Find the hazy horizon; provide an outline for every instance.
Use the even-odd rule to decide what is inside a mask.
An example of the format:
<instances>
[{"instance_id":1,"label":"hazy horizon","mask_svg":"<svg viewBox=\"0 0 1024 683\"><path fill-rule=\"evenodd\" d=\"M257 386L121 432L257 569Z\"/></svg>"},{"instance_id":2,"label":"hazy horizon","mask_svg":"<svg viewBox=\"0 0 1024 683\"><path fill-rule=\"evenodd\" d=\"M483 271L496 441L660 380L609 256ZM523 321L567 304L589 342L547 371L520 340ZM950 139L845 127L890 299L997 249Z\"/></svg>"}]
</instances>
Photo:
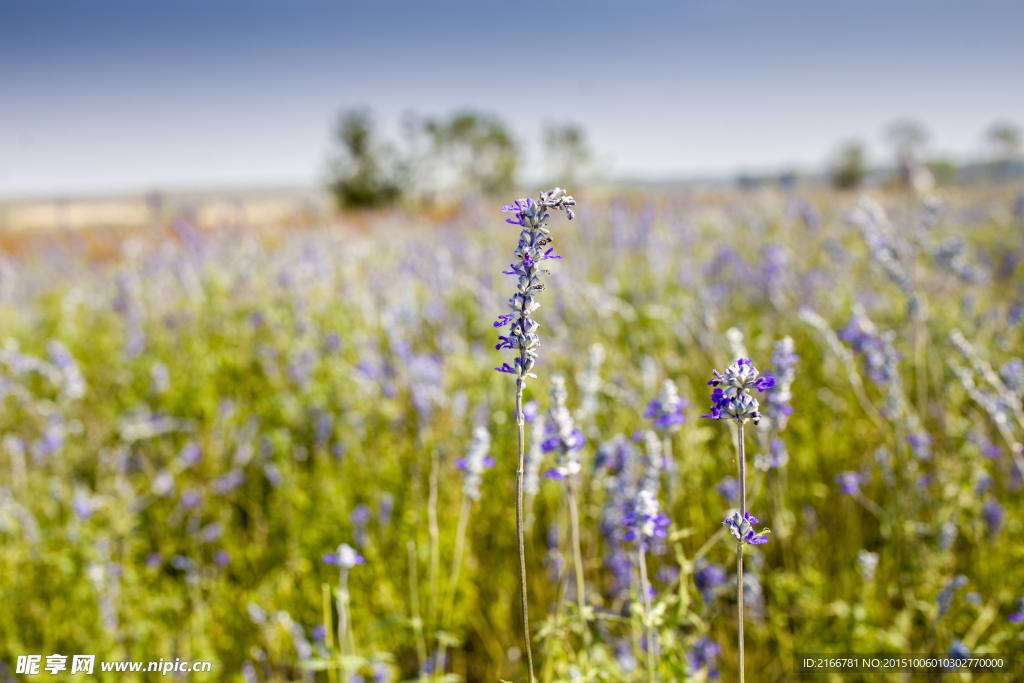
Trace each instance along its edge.
<instances>
[{"instance_id":1,"label":"hazy horizon","mask_svg":"<svg viewBox=\"0 0 1024 683\"><path fill-rule=\"evenodd\" d=\"M731 2L650 3L641 11L614 3L565 3L555 13L542 3L524 3L516 14L497 6L452 2L426 6L384 1L368 6L308 1L285 7L266 2L187 2L141 6L122 1L94 2L85 7L9 1L0 9L0 196L264 185L309 185L323 179L334 118L344 109L367 105L377 113L385 134L394 135L402 113L443 114L465 107L495 113L508 123L531 155L543 123L573 121L584 126L596 155L612 178L655 179L729 175L751 170L820 168L841 141L856 138L868 144L873 160L883 160L882 128L897 117L917 119L931 131L934 153L963 158L979 153L983 130L996 119L1024 124L1024 44L1017 34L1024 16L1024 5L1003 0L973 3L874 0L845 8L798 0L767 5L744 0Z\"/></svg>"}]
</instances>

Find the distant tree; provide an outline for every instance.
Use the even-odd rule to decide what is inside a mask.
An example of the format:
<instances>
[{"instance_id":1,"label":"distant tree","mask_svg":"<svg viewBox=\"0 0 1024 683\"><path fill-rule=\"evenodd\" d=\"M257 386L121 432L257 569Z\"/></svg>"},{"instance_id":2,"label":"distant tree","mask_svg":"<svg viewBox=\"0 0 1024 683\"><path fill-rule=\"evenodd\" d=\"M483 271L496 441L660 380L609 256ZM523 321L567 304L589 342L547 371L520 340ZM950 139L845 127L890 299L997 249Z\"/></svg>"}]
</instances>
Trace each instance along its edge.
<instances>
[{"instance_id":1,"label":"distant tree","mask_svg":"<svg viewBox=\"0 0 1024 683\"><path fill-rule=\"evenodd\" d=\"M513 189L519 160L519 149L511 133L501 120L492 115L470 111L461 111L444 120L430 119L422 120L422 130L430 141L428 165L434 169L434 184L441 193L464 192L492 195L507 193Z\"/></svg>"},{"instance_id":2,"label":"distant tree","mask_svg":"<svg viewBox=\"0 0 1024 683\"><path fill-rule=\"evenodd\" d=\"M402 168L389 144L378 142L375 138L373 115L367 109L357 109L346 112L340 117L335 134L338 149L331 163L331 189L339 208L375 208L391 205L400 198L402 186L401 180Z\"/></svg>"},{"instance_id":3,"label":"distant tree","mask_svg":"<svg viewBox=\"0 0 1024 683\"><path fill-rule=\"evenodd\" d=\"M927 192L934 184L934 178L923 162L924 149L930 138L929 134L921 123L909 119L899 119L888 125L884 132L884 137L893 149L899 179L903 185L919 192Z\"/></svg>"},{"instance_id":4,"label":"distant tree","mask_svg":"<svg viewBox=\"0 0 1024 683\"><path fill-rule=\"evenodd\" d=\"M550 123L545 126L543 135L544 149L547 156L548 172L553 183L569 187L578 187L590 165L592 157L584 129L579 125L574 123L556 124Z\"/></svg>"},{"instance_id":5,"label":"distant tree","mask_svg":"<svg viewBox=\"0 0 1024 683\"><path fill-rule=\"evenodd\" d=\"M991 155L993 175L997 178L1005 178L1009 173L1011 164L1020 157L1022 149L1022 133L1021 128L1012 123L1003 121L992 124L986 132L985 139Z\"/></svg>"},{"instance_id":6,"label":"distant tree","mask_svg":"<svg viewBox=\"0 0 1024 683\"><path fill-rule=\"evenodd\" d=\"M868 172L863 144L853 141L845 144L840 150L831 167L831 177L833 186L839 189L854 189L859 187Z\"/></svg>"}]
</instances>

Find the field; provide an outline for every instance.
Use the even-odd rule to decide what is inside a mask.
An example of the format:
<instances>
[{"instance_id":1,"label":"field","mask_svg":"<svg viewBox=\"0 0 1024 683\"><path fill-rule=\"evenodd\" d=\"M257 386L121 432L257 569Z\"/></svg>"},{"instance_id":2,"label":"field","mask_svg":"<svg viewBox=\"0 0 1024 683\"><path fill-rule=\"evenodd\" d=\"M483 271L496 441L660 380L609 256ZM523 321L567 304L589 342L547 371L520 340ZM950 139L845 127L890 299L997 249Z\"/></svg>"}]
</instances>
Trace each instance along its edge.
<instances>
[{"instance_id":1,"label":"field","mask_svg":"<svg viewBox=\"0 0 1024 683\"><path fill-rule=\"evenodd\" d=\"M95 654L98 660L210 660L214 671L192 680L261 681L528 680L520 607L516 517L517 434L514 378L493 370L512 357L495 349L516 279L506 274L519 233L496 202L467 201L447 219L394 211L363 215L358 225L248 231L238 226L206 231L182 221L123 243L116 258L89 259L81 248L34 249L0 261L0 681L13 680L18 655ZM578 195L575 220L551 212L555 254L537 312L540 357L527 384L526 562L535 673L540 682L737 679L736 544L721 523L736 505L736 427L708 418L712 373L745 356L777 385L759 394L764 420L746 425L748 506L771 531L768 542L745 551L746 674L755 681L796 680L794 653L1013 653L1024 645L1022 504L1024 355L1024 203L1015 187L973 186L925 197L879 191L870 197L824 191L671 189ZM644 605L639 553L623 525L636 467L653 474L669 527L644 553L651 605ZM585 441L568 479L539 476L566 463L542 448L554 377L565 377L568 410ZM669 379L688 403L684 423L658 425L645 415ZM796 352L790 401L782 390L786 336ZM364 561L339 572L338 546L349 544ZM578 516L580 568L574 561L572 517ZM96 672L99 680L133 680L132 674Z\"/></svg>"}]
</instances>

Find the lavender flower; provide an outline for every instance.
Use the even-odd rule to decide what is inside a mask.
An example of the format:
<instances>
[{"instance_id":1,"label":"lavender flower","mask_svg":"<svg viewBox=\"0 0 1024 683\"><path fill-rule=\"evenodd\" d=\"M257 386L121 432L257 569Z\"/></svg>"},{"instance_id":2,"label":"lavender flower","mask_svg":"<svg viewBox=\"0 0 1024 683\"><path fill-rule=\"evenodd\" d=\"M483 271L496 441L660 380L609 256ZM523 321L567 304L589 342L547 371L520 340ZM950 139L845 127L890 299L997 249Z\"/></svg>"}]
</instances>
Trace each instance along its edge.
<instances>
[{"instance_id":1,"label":"lavender flower","mask_svg":"<svg viewBox=\"0 0 1024 683\"><path fill-rule=\"evenodd\" d=\"M702 558L694 566L694 582L696 587L700 593L705 604L710 603L714 596L716 589L720 586L725 584L728 578L725 568L722 564L714 563L709 563Z\"/></svg>"},{"instance_id":2,"label":"lavender flower","mask_svg":"<svg viewBox=\"0 0 1024 683\"><path fill-rule=\"evenodd\" d=\"M739 544L758 545L767 543L770 531L767 527L756 533L751 525L760 523L758 519L753 517L748 511L741 516L739 512L733 512L723 523Z\"/></svg>"},{"instance_id":3,"label":"lavender flower","mask_svg":"<svg viewBox=\"0 0 1024 683\"><path fill-rule=\"evenodd\" d=\"M636 541L642 548L646 548L648 539L663 539L667 537L667 528L670 523L669 518L660 510L658 502L650 490L641 489L638 493L634 503L632 512L623 520L623 524L627 527L627 531L623 538L630 541Z\"/></svg>"},{"instance_id":4,"label":"lavender flower","mask_svg":"<svg viewBox=\"0 0 1024 683\"><path fill-rule=\"evenodd\" d=\"M954 593L968 584L969 580L965 575L960 574L941 589L936 598L936 603L937 613L935 619L937 621L945 615L951 605Z\"/></svg>"},{"instance_id":5,"label":"lavender flower","mask_svg":"<svg viewBox=\"0 0 1024 683\"><path fill-rule=\"evenodd\" d=\"M566 404L567 394L564 378L560 376L552 376L550 394L552 405L548 412L547 421L547 439L541 444L544 452L554 451L559 458L556 467L545 473L545 477L560 480L577 475L581 469L578 453L585 443L585 438L582 432L575 427L575 423Z\"/></svg>"},{"instance_id":6,"label":"lavender flower","mask_svg":"<svg viewBox=\"0 0 1024 683\"><path fill-rule=\"evenodd\" d=\"M349 545L342 543L335 552L323 555L322 560L324 563L337 566L343 570L349 569L355 566L365 564L365 559Z\"/></svg>"},{"instance_id":7,"label":"lavender flower","mask_svg":"<svg viewBox=\"0 0 1024 683\"><path fill-rule=\"evenodd\" d=\"M840 490L843 495L853 495L858 492L862 482L862 478L860 474L856 472L845 472L838 475L834 478L835 483L840 487Z\"/></svg>"},{"instance_id":8,"label":"lavender flower","mask_svg":"<svg viewBox=\"0 0 1024 683\"><path fill-rule=\"evenodd\" d=\"M982 516L986 525L989 538L993 540L997 537L1001 529L1006 512L1005 508L994 499L989 497L986 501L982 509Z\"/></svg>"},{"instance_id":9,"label":"lavender flower","mask_svg":"<svg viewBox=\"0 0 1024 683\"><path fill-rule=\"evenodd\" d=\"M663 434L677 429L686 421L681 409L690 406L687 400L679 395L677 386L672 380L666 379L663 383L658 398L650 400L643 417L654 420L654 429Z\"/></svg>"},{"instance_id":10,"label":"lavender flower","mask_svg":"<svg viewBox=\"0 0 1024 683\"><path fill-rule=\"evenodd\" d=\"M785 429L789 417L793 412L790 402L792 398L791 387L795 377L795 365L800 357L794 352L795 346L791 337L787 336L774 343L774 352L770 360L773 366L774 388L765 398L765 414L776 426L779 431Z\"/></svg>"},{"instance_id":11,"label":"lavender flower","mask_svg":"<svg viewBox=\"0 0 1024 683\"><path fill-rule=\"evenodd\" d=\"M707 679L716 681L719 677L716 660L721 653L721 647L706 637L702 637L691 645L686 655L687 665L687 673L692 676L697 674L702 669L707 669Z\"/></svg>"},{"instance_id":12,"label":"lavender flower","mask_svg":"<svg viewBox=\"0 0 1024 683\"><path fill-rule=\"evenodd\" d=\"M371 516L370 508L364 504L358 504L353 509L349 516L349 520L353 527L353 536L355 544L360 548L364 548L367 542L367 524Z\"/></svg>"},{"instance_id":13,"label":"lavender flower","mask_svg":"<svg viewBox=\"0 0 1024 683\"><path fill-rule=\"evenodd\" d=\"M725 476L715 488L716 492L728 501L733 502L737 501L739 496L739 483L733 476Z\"/></svg>"},{"instance_id":14,"label":"lavender flower","mask_svg":"<svg viewBox=\"0 0 1024 683\"><path fill-rule=\"evenodd\" d=\"M463 493L470 499L476 501L480 500L481 494L480 488L484 471L494 466L495 462L493 458L488 455L491 443L491 437L486 427L478 426L474 429L473 440L466 456L455 461L455 467L463 472Z\"/></svg>"},{"instance_id":15,"label":"lavender flower","mask_svg":"<svg viewBox=\"0 0 1024 683\"><path fill-rule=\"evenodd\" d=\"M559 188L541 194L537 203L528 198L516 200L514 204L506 205L501 211L515 213L516 219L505 219L509 223L522 226L518 245L514 252L515 261L511 265L512 270L502 272L518 277L517 291L509 301L509 307L514 313L500 316L494 327L510 326L509 336L500 336L496 349L518 350L519 354L514 360L514 367L506 363L495 370L516 375L520 380L536 376L529 372L536 360L540 341L536 331L539 327L538 323L530 318L530 314L540 306L533 295L544 289L545 285L540 282L540 276L548 272L537 265L544 260L562 258L551 254L552 248L544 249L552 240L549 230L545 227L550 218L547 209L564 209L570 221L573 216L570 206L575 205L575 200Z\"/></svg>"},{"instance_id":16,"label":"lavender flower","mask_svg":"<svg viewBox=\"0 0 1024 683\"><path fill-rule=\"evenodd\" d=\"M725 417L734 419L738 424L750 419L757 425L761 416L758 401L746 392L753 387L762 393L775 385L774 377L758 377L759 373L749 358L740 358L728 368L723 375L716 370L712 370L715 377L707 383L714 388L711 396L713 404L710 413L703 414L702 417L719 420Z\"/></svg>"},{"instance_id":17,"label":"lavender flower","mask_svg":"<svg viewBox=\"0 0 1024 683\"><path fill-rule=\"evenodd\" d=\"M755 456L755 468L762 471L766 471L783 467L788 463L789 455L785 442L780 439L776 438L769 441L769 454L759 454Z\"/></svg>"},{"instance_id":18,"label":"lavender flower","mask_svg":"<svg viewBox=\"0 0 1024 683\"><path fill-rule=\"evenodd\" d=\"M1024 623L1024 598L1018 598L1016 601L1018 611L1010 614L1007 619L1010 623L1017 624Z\"/></svg>"}]
</instances>

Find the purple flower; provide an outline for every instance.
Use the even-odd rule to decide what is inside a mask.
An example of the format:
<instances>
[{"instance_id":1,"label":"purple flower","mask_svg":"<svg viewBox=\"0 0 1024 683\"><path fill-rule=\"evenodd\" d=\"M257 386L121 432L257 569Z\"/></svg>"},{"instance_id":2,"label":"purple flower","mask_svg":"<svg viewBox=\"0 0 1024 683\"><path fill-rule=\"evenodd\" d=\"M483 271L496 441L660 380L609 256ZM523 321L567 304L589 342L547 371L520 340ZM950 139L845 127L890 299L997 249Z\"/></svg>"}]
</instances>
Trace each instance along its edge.
<instances>
[{"instance_id":1,"label":"purple flower","mask_svg":"<svg viewBox=\"0 0 1024 683\"><path fill-rule=\"evenodd\" d=\"M994 539L999 535L1006 512L1005 508L994 499L990 497L986 501L982 509L982 516L986 525L990 539Z\"/></svg>"},{"instance_id":2,"label":"purple flower","mask_svg":"<svg viewBox=\"0 0 1024 683\"><path fill-rule=\"evenodd\" d=\"M225 495L239 488L244 482L246 477L244 472L236 469L216 479L213 483L213 487L215 492L220 495Z\"/></svg>"},{"instance_id":3,"label":"purple flower","mask_svg":"<svg viewBox=\"0 0 1024 683\"><path fill-rule=\"evenodd\" d=\"M795 377L795 371L794 367L799 358L794 351L795 347L791 337L787 336L774 343L774 352L770 360L774 368L774 378L777 378L772 392L765 398L766 414L776 425L779 430L784 429L790 416L793 411L790 402L792 398L791 387Z\"/></svg>"},{"instance_id":4,"label":"purple flower","mask_svg":"<svg viewBox=\"0 0 1024 683\"><path fill-rule=\"evenodd\" d=\"M662 385L659 397L650 401L644 414L645 418L654 419L654 427L658 432L663 433L670 431L677 425L682 425L686 421L681 409L690 406L684 397L679 396L677 386L671 380L665 379Z\"/></svg>"},{"instance_id":5,"label":"purple flower","mask_svg":"<svg viewBox=\"0 0 1024 683\"><path fill-rule=\"evenodd\" d=\"M581 431L575 427L575 422L566 404L568 394L563 376L553 376L551 380L551 407L548 412L546 423L547 439L541 444L542 452L555 452L558 457L556 468L545 473L545 477L561 480L569 476L576 476L581 470L578 451L585 445L586 439Z\"/></svg>"},{"instance_id":6,"label":"purple flower","mask_svg":"<svg viewBox=\"0 0 1024 683\"><path fill-rule=\"evenodd\" d=\"M473 440L466 456L456 460L455 467L463 472L463 493L472 500L479 500L481 496L480 488L483 474L486 470L494 466L495 462L488 454L491 444L491 438L487 428L478 425L473 431Z\"/></svg>"},{"instance_id":7,"label":"purple flower","mask_svg":"<svg viewBox=\"0 0 1024 683\"><path fill-rule=\"evenodd\" d=\"M834 478L835 483L840 487L840 490L843 495L854 495L859 489L862 482L862 478L860 474L856 472L843 472Z\"/></svg>"},{"instance_id":8,"label":"purple flower","mask_svg":"<svg viewBox=\"0 0 1024 683\"><path fill-rule=\"evenodd\" d=\"M394 508L394 496L387 492L381 494L378 503L378 511L377 516L378 526L383 530L389 526Z\"/></svg>"},{"instance_id":9,"label":"purple flower","mask_svg":"<svg viewBox=\"0 0 1024 683\"><path fill-rule=\"evenodd\" d=\"M702 417L719 420L726 416L741 424L750 418L756 425L761 417L758 401L747 392L754 387L760 392L770 389L776 384L773 377L758 377L759 373L749 358L741 358L727 368L724 374L712 369L714 378L706 384L714 387L711 397L713 404L709 413L702 414Z\"/></svg>"},{"instance_id":10,"label":"purple flower","mask_svg":"<svg viewBox=\"0 0 1024 683\"><path fill-rule=\"evenodd\" d=\"M623 520L623 524L628 528L622 539L629 541L636 541L642 549L646 549L648 539L663 539L667 537L667 531L670 521L666 514L660 511L658 502L652 492L642 488L638 493L633 505L632 511Z\"/></svg>"},{"instance_id":11,"label":"purple flower","mask_svg":"<svg viewBox=\"0 0 1024 683\"><path fill-rule=\"evenodd\" d=\"M494 369L500 372L516 375L520 380L534 376L530 371L536 361L540 341L536 331L539 326L529 315L540 306L534 297L546 288L539 278L548 271L537 268L541 261L560 258L552 254L552 248L544 248L551 242L550 231L545 227L549 219L548 209L565 209L570 220L573 215L569 207L575 205L575 200L559 188L541 193L537 202L525 197L503 207L501 211L515 213L515 219L506 219L507 222L522 227L517 246L513 254L515 260L510 265L511 270L502 272L517 278L517 290L508 303L513 313L501 315L495 323L495 327L510 326L508 336L500 336L496 350L506 349L519 352L512 366L507 363Z\"/></svg>"},{"instance_id":12,"label":"purple flower","mask_svg":"<svg viewBox=\"0 0 1024 683\"><path fill-rule=\"evenodd\" d=\"M748 511L742 517L738 511L727 517L723 524L737 540L739 544L758 545L767 543L767 536L771 531L766 528L756 533L752 526L761 522Z\"/></svg>"},{"instance_id":13,"label":"purple flower","mask_svg":"<svg viewBox=\"0 0 1024 683\"><path fill-rule=\"evenodd\" d=\"M925 461L930 460L930 449L931 439L926 433L911 433L906 436L906 442L911 446L914 456L920 460Z\"/></svg>"},{"instance_id":14,"label":"purple flower","mask_svg":"<svg viewBox=\"0 0 1024 683\"><path fill-rule=\"evenodd\" d=\"M193 467L201 461L203 456L202 451L198 445L193 442L189 442L181 449L178 455L178 459L181 465L185 468Z\"/></svg>"},{"instance_id":15,"label":"purple flower","mask_svg":"<svg viewBox=\"0 0 1024 683\"><path fill-rule=\"evenodd\" d=\"M192 509L198 506L203 501L200 495L195 489L187 489L181 492L179 499L179 504L183 509L188 510Z\"/></svg>"},{"instance_id":16,"label":"purple flower","mask_svg":"<svg viewBox=\"0 0 1024 683\"><path fill-rule=\"evenodd\" d=\"M156 568L160 567L163 563L163 557L161 553L157 552L153 552L148 555L147 556L145 561L147 566L151 568Z\"/></svg>"},{"instance_id":17,"label":"purple flower","mask_svg":"<svg viewBox=\"0 0 1024 683\"><path fill-rule=\"evenodd\" d=\"M740 491L740 486L738 480L731 476L725 476L715 488L716 492L728 501L733 502L738 500Z\"/></svg>"},{"instance_id":18,"label":"purple flower","mask_svg":"<svg viewBox=\"0 0 1024 683\"><path fill-rule=\"evenodd\" d=\"M1024 623L1024 598L1017 598L1016 604L1018 611L1009 615L1007 619L1010 623L1017 624Z\"/></svg>"},{"instance_id":19,"label":"purple flower","mask_svg":"<svg viewBox=\"0 0 1024 683\"><path fill-rule=\"evenodd\" d=\"M340 544L335 552L323 555L322 560L324 563L334 565L344 569L348 569L365 563L365 559L357 552L352 548L346 544Z\"/></svg>"},{"instance_id":20,"label":"purple flower","mask_svg":"<svg viewBox=\"0 0 1024 683\"><path fill-rule=\"evenodd\" d=\"M216 564L221 567L226 567L231 561L231 556L226 550L220 550L215 553L213 558L215 563Z\"/></svg>"},{"instance_id":21,"label":"purple flower","mask_svg":"<svg viewBox=\"0 0 1024 683\"><path fill-rule=\"evenodd\" d=\"M709 603L713 597L716 588L726 583L728 577L724 566L717 563L709 563L702 558L694 565L694 582L705 603Z\"/></svg>"},{"instance_id":22,"label":"purple flower","mask_svg":"<svg viewBox=\"0 0 1024 683\"><path fill-rule=\"evenodd\" d=\"M701 670L707 667L708 673L706 677L710 680L717 680L719 676L716 660L721 653L721 647L706 637L702 637L694 643L687 652L687 673L692 676L697 674Z\"/></svg>"}]
</instances>

